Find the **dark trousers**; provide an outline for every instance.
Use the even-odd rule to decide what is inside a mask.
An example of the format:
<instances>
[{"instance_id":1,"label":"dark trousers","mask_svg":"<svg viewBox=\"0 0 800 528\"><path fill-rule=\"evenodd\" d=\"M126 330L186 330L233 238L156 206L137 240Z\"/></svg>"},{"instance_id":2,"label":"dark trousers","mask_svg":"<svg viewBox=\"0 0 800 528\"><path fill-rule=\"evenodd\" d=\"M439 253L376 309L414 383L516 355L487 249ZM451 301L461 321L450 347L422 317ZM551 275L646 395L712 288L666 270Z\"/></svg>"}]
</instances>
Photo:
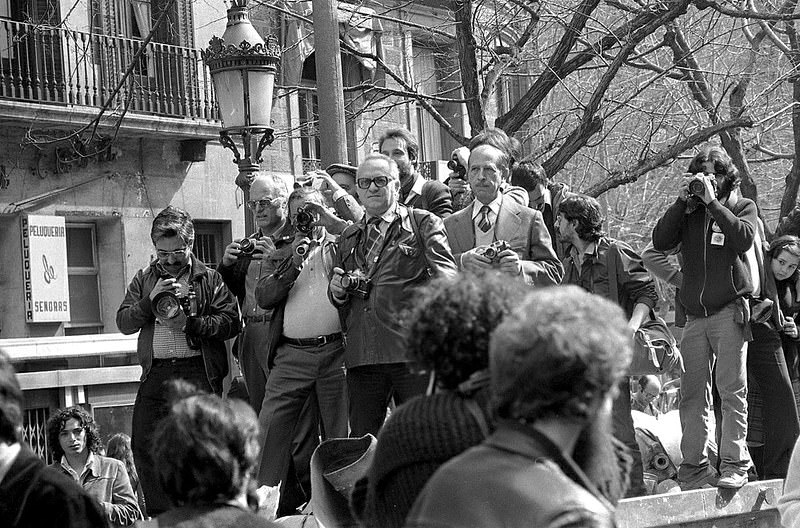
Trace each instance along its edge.
<instances>
[{"instance_id":1,"label":"dark trousers","mask_svg":"<svg viewBox=\"0 0 800 528\"><path fill-rule=\"evenodd\" d=\"M347 382L349 401L349 418L352 437L359 437L369 433L376 436L384 421L388 404L393 397L397 406L416 396L424 394L428 386L429 376L425 374L412 373L407 363L391 363L359 366L347 369Z\"/></svg>"},{"instance_id":2,"label":"dark trousers","mask_svg":"<svg viewBox=\"0 0 800 528\"><path fill-rule=\"evenodd\" d=\"M630 383L628 377L624 377L618 387L619 393L613 403L612 412L613 435L629 449L629 453L632 458L632 463L629 475L629 486L625 497L633 497L646 495L643 477L643 464L640 450L635 437L635 432L632 418L630 400Z\"/></svg>"},{"instance_id":3,"label":"dark trousers","mask_svg":"<svg viewBox=\"0 0 800 528\"><path fill-rule=\"evenodd\" d=\"M208 382L202 358L198 356L194 358L174 360L155 360L145 380L140 384L135 401L132 420L132 448L135 462L147 506L148 514L154 517L172 507L160 485L156 470L160 462L154 458L152 440L158 422L167 415L169 410L163 383L176 379L182 379L191 383L201 390L208 392L213 391Z\"/></svg>"},{"instance_id":4,"label":"dark trousers","mask_svg":"<svg viewBox=\"0 0 800 528\"><path fill-rule=\"evenodd\" d=\"M763 402L763 422L764 442L762 459L755 458L753 462L761 479L785 478L794 445L800 433L800 424L795 404L794 395L779 334L771 328L763 324L752 324L753 341L748 344L747 367L748 374L758 386Z\"/></svg>"},{"instance_id":5,"label":"dark trousers","mask_svg":"<svg viewBox=\"0 0 800 528\"><path fill-rule=\"evenodd\" d=\"M343 359L344 352L343 344L340 340L322 346L300 347L283 343L278 348L274 365L267 380L266 393L259 416L262 444L262 456L258 474L259 485L275 485L280 482L286 483L291 461L292 444L298 424L309 417L314 424L321 424L324 438L347 437L347 400ZM307 404L310 398L315 401L318 412L307 418L304 414L309 408Z\"/></svg>"},{"instance_id":6,"label":"dark trousers","mask_svg":"<svg viewBox=\"0 0 800 528\"><path fill-rule=\"evenodd\" d=\"M265 389L269 372L267 361L267 343L270 321L247 323L239 338L239 363L248 393L248 399L256 414L259 414L265 393Z\"/></svg>"}]
</instances>

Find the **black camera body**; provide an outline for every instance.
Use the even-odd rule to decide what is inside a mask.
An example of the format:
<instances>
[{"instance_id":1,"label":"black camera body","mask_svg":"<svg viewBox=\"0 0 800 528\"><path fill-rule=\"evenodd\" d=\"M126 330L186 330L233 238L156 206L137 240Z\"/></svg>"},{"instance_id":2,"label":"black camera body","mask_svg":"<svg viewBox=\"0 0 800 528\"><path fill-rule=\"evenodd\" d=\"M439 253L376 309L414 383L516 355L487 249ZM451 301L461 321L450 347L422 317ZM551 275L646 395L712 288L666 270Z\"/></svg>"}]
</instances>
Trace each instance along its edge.
<instances>
[{"instance_id":1,"label":"black camera body","mask_svg":"<svg viewBox=\"0 0 800 528\"><path fill-rule=\"evenodd\" d=\"M371 288L371 281L359 271L351 271L342 276L341 281L342 286L348 294L353 295L362 299L368 299Z\"/></svg>"},{"instance_id":2,"label":"black camera body","mask_svg":"<svg viewBox=\"0 0 800 528\"><path fill-rule=\"evenodd\" d=\"M702 177L697 176L690 181L688 188L690 194L695 196L702 197L705 193L705 185ZM716 178L711 178L712 188L716 191L717 187Z\"/></svg>"},{"instance_id":3,"label":"black camera body","mask_svg":"<svg viewBox=\"0 0 800 528\"><path fill-rule=\"evenodd\" d=\"M318 221L317 215L301 206L296 212L295 221L295 228L302 233L306 234L311 232L317 219Z\"/></svg>"},{"instance_id":4,"label":"black camera body","mask_svg":"<svg viewBox=\"0 0 800 528\"><path fill-rule=\"evenodd\" d=\"M455 157L447 162L447 166L452 172L456 173L456 177L463 180L466 180L466 175L467 169L461 164L459 162Z\"/></svg>"},{"instance_id":5,"label":"black camera body","mask_svg":"<svg viewBox=\"0 0 800 528\"><path fill-rule=\"evenodd\" d=\"M491 243L490 245L476 248L476 253L490 260L493 265L498 264L500 259L499 254L507 249L511 249L511 247L505 240L499 240Z\"/></svg>"},{"instance_id":6,"label":"black camera body","mask_svg":"<svg viewBox=\"0 0 800 528\"><path fill-rule=\"evenodd\" d=\"M262 252L256 247L256 240L251 238L243 238L239 243L239 249L242 255L246 257L252 257L254 254Z\"/></svg>"}]
</instances>

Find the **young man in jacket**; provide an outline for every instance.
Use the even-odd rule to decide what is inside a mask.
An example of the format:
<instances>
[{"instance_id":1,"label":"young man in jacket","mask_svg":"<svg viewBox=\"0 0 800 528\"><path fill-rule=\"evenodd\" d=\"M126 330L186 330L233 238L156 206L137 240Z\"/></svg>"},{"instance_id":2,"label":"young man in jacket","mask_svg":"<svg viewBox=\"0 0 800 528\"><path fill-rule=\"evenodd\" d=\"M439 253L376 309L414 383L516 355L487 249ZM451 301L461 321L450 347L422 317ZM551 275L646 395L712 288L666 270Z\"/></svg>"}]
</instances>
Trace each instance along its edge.
<instances>
[{"instance_id":1,"label":"young man in jacket","mask_svg":"<svg viewBox=\"0 0 800 528\"><path fill-rule=\"evenodd\" d=\"M414 300L413 288L428 281L431 276L454 276L457 271L441 219L429 212L408 208L399 203L400 182L397 164L384 154L373 154L366 157L357 170L358 194L367 214L362 220L346 228L339 237L336 264L329 288L330 301L338 308L345 324L346 343L345 350L351 436L375 435L383 422L388 402L392 395L398 405L412 397L424 393L428 383L428 376L410 371L403 344L403 328L399 318L404 309Z\"/></svg>"},{"instance_id":2,"label":"young man in jacket","mask_svg":"<svg viewBox=\"0 0 800 528\"><path fill-rule=\"evenodd\" d=\"M236 336L240 327L236 300L217 272L207 267L193 255L194 228L190 214L170 205L155 217L150 231L157 257L150 265L136 273L117 312L116 321L119 331L126 335L138 332L137 353L142 369L142 376L134 406L132 425L132 447L150 515L156 515L169 507L155 474L151 440L155 425L167 412L167 397L162 388L164 381L181 378L206 391L221 395L223 378L228 374L228 358L224 341Z\"/></svg>"},{"instance_id":3,"label":"young man in jacket","mask_svg":"<svg viewBox=\"0 0 800 528\"><path fill-rule=\"evenodd\" d=\"M681 443L683 459L678 476L683 490L715 483L718 487L739 488L746 483L751 461L746 442L747 430L747 384L746 363L749 311L745 297L754 293L754 282L745 255L753 244L757 222L756 206L752 201L738 195L740 177L729 156L719 147L707 147L694 157L679 185L677 199L667 210L653 230L653 246L656 251L668 251L680 245L683 278L680 290L680 300L688 316L680 345L686 369L681 378L680 415L683 433ZM716 364L714 385L722 401L721 418L717 423L720 479L709 463L707 443L714 431L709 430L707 415L711 410L712 367Z\"/></svg>"}]
</instances>

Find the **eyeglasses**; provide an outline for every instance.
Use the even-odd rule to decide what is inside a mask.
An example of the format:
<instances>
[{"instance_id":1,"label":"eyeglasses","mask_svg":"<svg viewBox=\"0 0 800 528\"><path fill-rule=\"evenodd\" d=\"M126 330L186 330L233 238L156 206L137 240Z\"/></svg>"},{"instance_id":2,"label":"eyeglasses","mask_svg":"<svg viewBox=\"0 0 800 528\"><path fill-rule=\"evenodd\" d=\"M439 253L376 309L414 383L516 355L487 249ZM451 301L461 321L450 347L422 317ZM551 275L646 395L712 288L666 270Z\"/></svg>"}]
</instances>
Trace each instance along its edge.
<instances>
[{"instance_id":1,"label":"eyeglasses","mask_svg":"<svg viewBox=\"0 0 800 528\"><path fill-rule=\"evenodd\" d=\"M278 208L283 207L285 201L281 198L270 199L269 197L264 199L256 200L251 200L247 202L248 208L252 210L257 210L258 207L265 208L271 207Z\"/></svg>"},{"instance_id":2,"label":"eyeglasses","mask_svg":"<svg viewBox=\"0 0 800 528\"><path fill-rule=\"evenodd\" d=\"M388 177L384 176L378 176L372 179L368 178L359 178L357 181L357 185L360 189L365 190L369 188L374 181L376 187L381 188L387 186L390 181Z\"/></svg>"},{"instance_id":3,"label":"eyeglasses","mask_svg":"<svg viewBox=\"0 0 800 528\"><path fill-rule=\"evenodd\" d=\"M157 257L161 259L165 259L171 256L177 257L185 255L189 248L187 245L186 247L180 248L176 250L171 251L163 250L156 250Z\"/></svg>"}]
</instances>

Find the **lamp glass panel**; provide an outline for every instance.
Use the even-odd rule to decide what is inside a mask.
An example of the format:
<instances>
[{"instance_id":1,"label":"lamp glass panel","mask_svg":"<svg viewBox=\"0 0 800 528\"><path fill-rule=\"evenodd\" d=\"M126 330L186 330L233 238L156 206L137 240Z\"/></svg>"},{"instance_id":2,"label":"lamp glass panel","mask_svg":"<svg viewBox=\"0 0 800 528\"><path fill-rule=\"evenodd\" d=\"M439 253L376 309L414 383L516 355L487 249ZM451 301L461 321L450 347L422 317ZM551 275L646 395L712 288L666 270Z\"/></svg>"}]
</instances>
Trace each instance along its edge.
<instances>
[{"instance_id":1,"label":"lamp glass panel","mask_svg":"<svg viewBox=\"0 0 800 528\"><path fill-rule=\"evenodd\" d=\"M274 71L248 71L249 90L250 100L251 124L255 126L261 126L270 128L272 103L274 87Z\"/></svg>"},{"instance_id":2,"label":"lamp glass panel","mask_svg":"<svg viewBox=\"0 0 800 528\"><path fill-rule=\"evenodd\" d=\"M246 126L243 96L243 91L242 72L239 70L227 70L214 74L213 80L220 111L220 116L223 122L225 128Z\"/></svg>"}]
</instances>

